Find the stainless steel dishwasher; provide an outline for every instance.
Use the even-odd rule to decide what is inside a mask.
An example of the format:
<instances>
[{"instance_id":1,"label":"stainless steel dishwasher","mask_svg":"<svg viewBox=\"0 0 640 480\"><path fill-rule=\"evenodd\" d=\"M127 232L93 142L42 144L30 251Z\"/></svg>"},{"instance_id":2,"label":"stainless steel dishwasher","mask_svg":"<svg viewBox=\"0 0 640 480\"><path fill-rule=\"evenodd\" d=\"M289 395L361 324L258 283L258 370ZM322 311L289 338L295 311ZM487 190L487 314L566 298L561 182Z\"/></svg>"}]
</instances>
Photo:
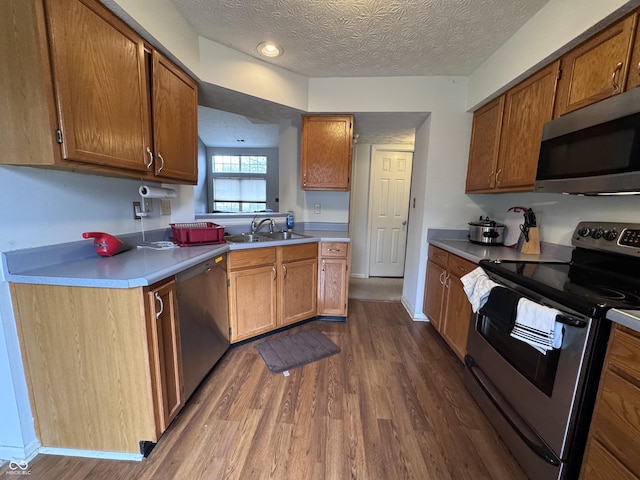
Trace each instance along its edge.
<instances>
[{"instance_id":1,"label":"stainless steel dishwasher","mask_svg":"<svg viewBox=\"0 0 640 480\"><path fill-rule=\"evenodd\" d=\"M185 400L189 398L204 378L229 347L229 323L227 293L227 269L226 254L222 254L177 274L177 293L182 356L182 369Z\"/></svg>"}]
</instances>

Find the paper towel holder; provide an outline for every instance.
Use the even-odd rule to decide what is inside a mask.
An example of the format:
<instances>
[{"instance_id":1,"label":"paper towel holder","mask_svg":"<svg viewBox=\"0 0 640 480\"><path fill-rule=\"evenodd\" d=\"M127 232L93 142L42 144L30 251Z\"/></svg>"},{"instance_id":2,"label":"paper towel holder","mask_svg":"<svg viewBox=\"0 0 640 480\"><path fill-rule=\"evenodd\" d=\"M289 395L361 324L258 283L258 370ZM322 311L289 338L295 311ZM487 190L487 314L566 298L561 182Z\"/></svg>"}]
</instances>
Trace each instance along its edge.
<instances>
[{"instance_id":1,"label":"paper towel holder","mask_svg":"<svg viewBox=\"0 0 640 480\"><path fill-rule=\"evenodd\" d=\"M177 197L177 193L174 189L162 187L152 187L143 184L139 187L138 192L141 198L140 206L136 205L134 208L136 216L143 217L147 216L149 212L147 211L146 204L147 199L158 198L173 198Z\"/></svg>"}]
</instances>

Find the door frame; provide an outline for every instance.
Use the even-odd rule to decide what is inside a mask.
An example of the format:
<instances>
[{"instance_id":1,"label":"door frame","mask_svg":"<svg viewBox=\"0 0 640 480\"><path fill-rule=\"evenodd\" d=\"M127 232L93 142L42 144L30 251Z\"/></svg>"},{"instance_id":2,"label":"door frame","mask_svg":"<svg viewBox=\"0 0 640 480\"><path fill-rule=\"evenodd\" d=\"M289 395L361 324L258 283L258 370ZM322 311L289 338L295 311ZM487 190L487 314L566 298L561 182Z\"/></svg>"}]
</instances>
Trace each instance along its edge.
<instances>
[{"instance_id":1,"label":"door frame","mask_svg":"<svg viewBox=\"0 0 640 480\"><path fill-rule=\"evenodd\" d=\"M371 194L372 190L372 184L371 184L373 160L376 152L411 152L413 156L412 159L412 167L410 181L410 186L412 185L413 169L413 157L415 157L415 147L411 145L401 144L396 145L392 144L375 144L371 146L369 162L368 194L367 213L367 233L365 259L366 257L365 272L365 278L370 278L370 265L369 265L371 250L371 238L372 216L373 207L372 206L373 199ZM407 218L407 231L409 224L409 218ZM406 261L406 249L405 251L405 263ZM409 198L411 199L411 194Z\"/></svg>"}]
</instances>

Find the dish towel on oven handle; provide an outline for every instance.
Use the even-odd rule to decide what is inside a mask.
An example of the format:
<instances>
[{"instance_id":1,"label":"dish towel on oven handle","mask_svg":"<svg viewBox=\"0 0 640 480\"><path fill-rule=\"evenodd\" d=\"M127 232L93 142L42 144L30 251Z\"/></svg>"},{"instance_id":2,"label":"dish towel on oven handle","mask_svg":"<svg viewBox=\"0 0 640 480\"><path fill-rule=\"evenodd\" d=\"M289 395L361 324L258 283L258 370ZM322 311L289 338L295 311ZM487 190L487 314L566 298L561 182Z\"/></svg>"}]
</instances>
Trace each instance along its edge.
<instances>
[{"instance_id":1,"label":"dish towel on oven handle","mask_svg":"<svg viewBox=\"0 0 640 480\"><path fill-rule=\"evenodd\" d=\"M477 313L480 308L485 304L492 289L499 284L490 280L485 271L480 267L478 267L462 277L461 280L465 292L471 304L473 312Z\"/></svg>"},{"instance_id":2,"label":"dish towel on oven handle","mask_svg":"<svg viewBox=\"0 0 640 480\"><path fill-rule=\"evenodd\" d=\"M514 327L510 335L514 338L523 341L544 354L549 350L561 348L562 344L563 334L562 324L556 321L556 317L562 313L555 309L541 305L525 298L521 298L518 303L516 319Z\"/></svg>"}]
</instances>

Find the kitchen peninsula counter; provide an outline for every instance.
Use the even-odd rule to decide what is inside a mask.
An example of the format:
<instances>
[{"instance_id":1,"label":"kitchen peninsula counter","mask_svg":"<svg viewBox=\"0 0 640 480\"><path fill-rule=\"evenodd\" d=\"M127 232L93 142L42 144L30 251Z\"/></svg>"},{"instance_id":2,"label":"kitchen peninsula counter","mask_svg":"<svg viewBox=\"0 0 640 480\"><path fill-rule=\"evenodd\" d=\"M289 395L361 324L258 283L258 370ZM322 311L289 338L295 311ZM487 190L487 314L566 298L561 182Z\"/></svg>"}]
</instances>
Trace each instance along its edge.
<instances>
[{"instance_id":1,"label":"kitchen peninsula counter","mask_svg":"<svg viewBox=\"0 0 640 480\"><path fill-rule=\"evenodd\" d=\"M296 230L307 237L302 239L249 243L245 244L229 243L210 245L179 247L163 250L157 250L149 248L134 248L111 257L99 257L93 247L93 241L89 240L4 252L1 254L4 279L9 282L20 283L112 288L132 288L151 285L207 260L232 250L287 245L325 241L349 242L348 233L344 231L308 230ZM162 230L147 233L146 241L168 240L167 231ZM117 236L127 243L135 245L143 242L139 234L126 234Z\"/></svg>"}]
</instances>

